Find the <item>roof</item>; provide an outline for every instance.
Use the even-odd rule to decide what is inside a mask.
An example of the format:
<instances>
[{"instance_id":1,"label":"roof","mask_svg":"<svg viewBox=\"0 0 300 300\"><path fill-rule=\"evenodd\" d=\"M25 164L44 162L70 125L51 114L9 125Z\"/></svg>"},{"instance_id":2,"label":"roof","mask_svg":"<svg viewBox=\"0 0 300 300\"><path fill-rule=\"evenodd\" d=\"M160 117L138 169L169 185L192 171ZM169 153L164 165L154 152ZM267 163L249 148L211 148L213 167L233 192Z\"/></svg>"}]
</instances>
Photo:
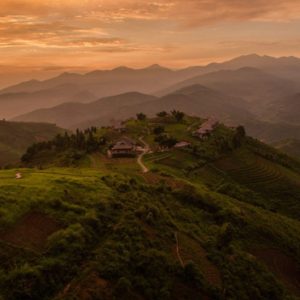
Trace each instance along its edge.
<instances>
[{"instance_id":1,"label":"roof","mask_svg":"<svg viewBox=\"0 0 300 300\"><path fill-rule=\"evenodd\" d=\"M177 143L173 146L176 148L186 147L192 144L190 143L185 141L181 141Z\"/></svg>"},{"instance_id":2,"label":"roof","mask_svg":"<svg viewBox=\"0 0 300 300\"><path fill-rule=\"evenodd\" d=\"M135 143L131 141L132 140L126 138L125 140L125 138L121 140L115 143L115 144L112 148L112 150L132 150L132 149L135 145Z\"/></svg>"},{"instance_id":3,"label":"roof","mask_svg":"<svg viewBox=\"0 0 300 300\"><path fill-rule=\"evenodd\" d=\"M218 123L218 121L217 120L213 118L209 118L208 120L201 125L201 127L196 130L196 133L199 134L204 134L209 132L213 130Z\"/></svg>"}]
</instances>

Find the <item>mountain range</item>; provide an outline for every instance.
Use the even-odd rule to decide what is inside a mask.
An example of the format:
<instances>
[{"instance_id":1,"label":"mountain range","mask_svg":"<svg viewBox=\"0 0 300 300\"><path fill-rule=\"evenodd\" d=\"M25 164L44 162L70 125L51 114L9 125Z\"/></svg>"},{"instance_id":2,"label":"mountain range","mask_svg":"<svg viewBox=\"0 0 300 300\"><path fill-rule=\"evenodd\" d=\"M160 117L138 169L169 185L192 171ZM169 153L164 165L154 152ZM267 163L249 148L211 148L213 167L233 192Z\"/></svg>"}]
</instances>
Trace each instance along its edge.
<instances>
[{"instance_id":1,"label":"mountain range","mask_svg":"<svg viewBox=\"0 0 300 300\"><path fill-rule=\"evenodd\" d=\"M300 59L293 57L274 58L267 56L253 55L239 57L223 63L215 63L204 66L198 66L177 70L173 70L156 65L141 69L132 69L125 67L120 67L112 70L94 71L83 75L79 74L65 73L45 81L32 80L0 91L0 110L3 118L8 118L19 121L48 122L70 129L82 128L92 125L109 125L112 120L121 120L132 116L141 111L147 114L152 115L162 110L180 109L189 114L204 116L214 115L222 121L232 125L241 124L245 125L251 134L266 141L273 141L289 138L299 138L298 130L300 126L299 99L300 87L299 83L300 65Z\"/></svg>"}]
</instances>

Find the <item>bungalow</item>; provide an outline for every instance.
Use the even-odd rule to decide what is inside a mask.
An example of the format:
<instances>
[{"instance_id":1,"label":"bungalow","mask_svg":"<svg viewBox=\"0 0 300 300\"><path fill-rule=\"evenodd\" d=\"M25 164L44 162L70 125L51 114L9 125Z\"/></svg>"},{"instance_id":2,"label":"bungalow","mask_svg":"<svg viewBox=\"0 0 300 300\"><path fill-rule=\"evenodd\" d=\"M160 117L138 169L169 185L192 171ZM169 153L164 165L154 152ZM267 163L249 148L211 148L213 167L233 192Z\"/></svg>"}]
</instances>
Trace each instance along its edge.
<instances>
[{"instance_id":1,"label":"bungalow","mask_svg":"<svg viewBox=\"0 0 300 300\"><path fill-rule=\"evenodd\" d=\"M127 138L123 138L114 144L112 148L110 149L108 154L110 158L111 157L132 157L136 155L136 143Z\"/></svg>"},{"instance_id":2,"label":"bungalow","mask_svg":"<svg viewBox=\"0 0 300 300\"><path fill-rule=\"evenodd\" d=\"M217 120L213 118L210 118L205 122L195 131L193 135L198 137L202 139L210 135L210 134L216 127L219 124Z\"/></svg>"}]
</instances>

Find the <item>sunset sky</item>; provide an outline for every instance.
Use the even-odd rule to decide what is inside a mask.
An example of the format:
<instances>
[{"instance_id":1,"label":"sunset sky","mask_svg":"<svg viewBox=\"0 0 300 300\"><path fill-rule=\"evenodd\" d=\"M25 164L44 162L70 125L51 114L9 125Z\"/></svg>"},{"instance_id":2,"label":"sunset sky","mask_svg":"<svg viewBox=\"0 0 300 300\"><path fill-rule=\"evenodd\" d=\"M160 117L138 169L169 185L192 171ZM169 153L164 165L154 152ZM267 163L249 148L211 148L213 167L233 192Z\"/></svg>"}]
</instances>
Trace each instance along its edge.
<instances>
[{"instance_id":1,"label":"sunset sky","mask_svg":"<svg viewBox=\"0 0 300 300\"><path fill-rule=\"evenodd\" d=\"M73 71L84 72L93 69L105 69L123 65L134 67L141 67L156 63L175 68L206 64L213 61L222 61L240 55L254 53L278 56L300 56L300 0L155 0L151 1L141 0L135 1L127 0L0 0L0 87L25 79L49 77L64 71Z\"/></svg>"}]
</instances>

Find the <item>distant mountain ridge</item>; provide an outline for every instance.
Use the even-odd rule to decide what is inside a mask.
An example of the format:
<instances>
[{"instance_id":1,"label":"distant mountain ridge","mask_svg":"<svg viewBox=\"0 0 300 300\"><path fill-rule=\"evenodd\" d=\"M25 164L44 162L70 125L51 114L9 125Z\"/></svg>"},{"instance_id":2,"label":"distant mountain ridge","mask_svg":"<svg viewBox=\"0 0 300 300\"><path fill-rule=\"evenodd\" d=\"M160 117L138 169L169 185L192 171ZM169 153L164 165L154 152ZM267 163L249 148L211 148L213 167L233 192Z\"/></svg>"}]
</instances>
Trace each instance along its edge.
<instances>
[{"instance_id":1,"label":"distant mountain ridge","mask_svg":"<svg viewBox=\"0 0 300 300\"><path fill-rule=\"evenodd\" d=\"M268 73L289 81L299 83L300 63L300 59L293 57L272 58L268 56L248 55L243 56L221 63L212 63L206 66L194 66L177 70L173 70L158 65L154 65L140 69L134 69L126 67L120 67L110 70L96 70L85 74L67 73L63 73L58 76L42 81L36 80L32 80L15 85L4 89L0 91L0 118L12 118L17 116L37 109L46 108L68 102L73 102L75 97L77 102L85 103L93 101L97 99L134 91L146 94L156 94L157 91L163 91L174 85L179 84L174 90L177 90L182 87L181 83L196 77L210 73L225 70L235 70L246 67L256 68ZM199 83L205 85L205 83L193 81L189 85ZM59 93L64 96L56 96Z\"/></svg>"},{"instance_id":2,"label":"distant mountain ridge","mask_svg":"<svg viewBox=\"0 0 300 300\"><path fill-rule=\"evenodd\" d=\"M281 122L274 123L261 120L254 114L250 112L245 106L245 100L238 97L231 96L216 90L195 83L194 85L182 88L167 95L162 97L157 97L140 93L134 92L108 97L89 103L66 103L47 109L41 109L14 118L15 121L32 122L39 122L43 121L56 124L61 127L75 130L77 128L86 128L92 126L104 126L111 125L113 120L121 120L133 117L139 112L143 112L150 116L154 116L157 113L164 110L169 111L175 109L180 110L188 114L206 117L214 116L228 125L235 126L239 124L246 126L248 132L252 135L262 140L271 142L288 138L295 138L300 139L300 125Z\"/></svg>"},{"instance_id":3,"label":"distant mountain ridge","mask_svg":"<svg viewBox=\"0 0 300 300\"><path fill-rule=\"evenodd\" d=\"M198 76L185 80L155 94L164 95L185 87L196 84L200 84L205 86L236 97L240 97L250 103L260 104L268 102L285 95L293 94L300 90L300 87L293 81L276 76L256 68L248 67L244 67L236 70L221 70Z\"/></svg>"},{"instance_id":4,"label":"distant mountain ridge","mask_svg":"<svg viewBox=\"0 0 300 300\"><path fill-rule=\"evenodd\" d=\"M110 70L97 70L85 74L65 73L45 81L32 80L0 91L0 114L5 118L22 121L46 121L71 129L87 127L93 125L108 125L111 119L122 119L131 117L141 111L153 115L161 110L179 109L191 114L206 116L215 115L221 120L230 124L243 124L249 128L251 134L265 141L276 141L276 139L299 138L298 131L300 127L298 108L299 101L297 96L300 92L299 76L300 72L300 59L293 57L274 58L269 56L249 55L239 57L223 63L213 63L206 66L198 66L177 70L172 70L158 65L154 65L141 69L133 69L123 66Z\"/></svg>"}]
</instances>

